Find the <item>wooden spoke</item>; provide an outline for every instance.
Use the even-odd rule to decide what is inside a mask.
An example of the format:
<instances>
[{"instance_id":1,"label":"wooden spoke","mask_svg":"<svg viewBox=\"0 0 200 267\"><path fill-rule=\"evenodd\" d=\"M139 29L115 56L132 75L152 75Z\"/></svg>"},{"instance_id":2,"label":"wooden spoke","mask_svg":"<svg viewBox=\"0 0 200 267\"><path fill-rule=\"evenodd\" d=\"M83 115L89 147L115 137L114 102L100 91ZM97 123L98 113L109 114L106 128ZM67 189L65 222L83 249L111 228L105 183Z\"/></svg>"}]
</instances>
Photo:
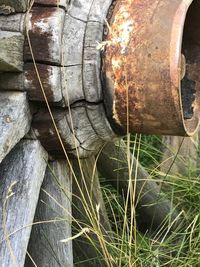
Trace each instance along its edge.
<instances>
[{"instance_id":1,"label":"wooden spoke","mask_svg":"<svg viewBox=\"0 0 200 267\"><path fill-rule=\"evenodd\" d=\"M46 266L51 267L58 267L63 266L72 267L73 265L72 251L71 230L71 176L68 164L65 160L60 160L58 161L50 162L47 168L44 181L42 185L38 204L34 221L37 224L33 226L28 251L37 266L42 267ZM30 267L35 266L31 261L29 257L27 256L25 267ZM60 241L64 239L70 239L64 243ZM38 225L37 222L41 222Z\"/></svg>"},{"instance_id":2,"label":"wooden spoke","mask_svg":"<svg viewBox=\"0 0 200 267\"><path fill-rule=\"evenodd\" d=\"M160 191L160 187L150 178L146 170L139 164L135 158L131 159L133 163L131 176L133 188L136 183L136 198L135 203L137 204L136 211L139 215L140 222L145 229L151 230L151 227L155 231L162 227L165 224L167 229L166 221L173 221L178 216L178 212L174 210L171 204L171 201L161 195ZM129 172L127 160L127 152L125 144L123 142L118 146L113 142L107 144L102 151L100 155L97 163L98 169L103 176L123 195L127 195L129 184ZM172 230L176 229L177 224L172 226ZM135 179L137 180L135 184Z\"/></svg>"},{"instance_id":3,"label":"wooden spoke","mask_svg":"<svg viewBox=\"0 0 200 267\"><path fill-rule=\"evenodd\" d=\"M9 32L5 31L6 32L1 32L0 39L0 71L22 71L23 67L23 50L24 36L20 33L13 32Z\"/></svg>"},{"instance_id":4,"label":"wooden spoke","mask_svg":"<svg viewBox=\"0 0 200 267\"><path fill-rule=\"evenodd\" d=\"M31 228L39 195L40 188L43 180L46 167L47 154L38 141L21 141L3 161L0 166L0 212L1 216L0 225L0 257L1 267L16 266L23 267L25 259L28 243L30 236Z\"/></svg>"},{"instance_id":5,"label":"wooden spoke","mask_svg":"<svg viewBox=\"0 0 200 267\"><path fill-rule=\"evenodd\" d=\"M26 14L24 13L17 13L7 16L0 16L0 31L11 32L17 32L23 34L24 34L25 28L25 18Z\"/></svg>"},{"instance_id":6,"label":"wooden spoke","mask_svg":"<svg viewBox=\"0 0 200 267\"><path fill-rule=\"evenodd\" d=\"M9 152L30 129L30 125L31 117L29 108L25 93L17 92L1 92L0 95L0 132L1 130L0 139L0 163L3 159Z\"/></svg>"}]
</instances>

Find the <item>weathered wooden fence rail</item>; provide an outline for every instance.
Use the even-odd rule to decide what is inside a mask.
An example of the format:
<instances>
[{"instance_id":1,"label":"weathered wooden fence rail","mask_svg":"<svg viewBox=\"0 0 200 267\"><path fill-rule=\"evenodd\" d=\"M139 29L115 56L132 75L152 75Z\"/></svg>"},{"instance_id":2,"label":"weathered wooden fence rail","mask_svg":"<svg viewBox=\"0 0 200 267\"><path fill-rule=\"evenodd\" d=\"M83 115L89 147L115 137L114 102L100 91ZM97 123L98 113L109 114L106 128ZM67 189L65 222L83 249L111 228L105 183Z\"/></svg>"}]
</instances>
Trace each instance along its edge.
<instances>
[{"instance_id":1,"label":"weathered wooden fence rail","mask_svg":"<svg viewBox=\"0 0 200 267\"><path fill-rule=\"evenodd\" d=\"M0 266L4 267L42 267L73 266L73 261L79 266L116 266L103 251L99 243L99 236L91 232L74 240L72 253L71 224L79 233L89 225L88 208L93 212L92 220L99 219L99 230L108 242L112 242L111 230L104 205L99 182L95 156L102 150L97 163L99 171L116 186L116 174L115 169L119 167L121 193L127 191L129 175L124 148L116 146L113 140L130 131L167 134L192 134L199 125L199 82L198 78L199 58L199 18L200 5L198 1L169 0L155 1L139 1L85 0L0 0L0 194ZM153 225L154 230L164 223L171 210L171 203L166 199L157 203L160 193L157 183L150 180L147 172L133 159L133 163L138 167L137 196L138 212L142 218L148 215L149 225ZM171 215L173 219L178 215L175 210ZM134 171L131 175L134 185L135 175ZM92 241L90 245L84 244L88 239ZM164 26L162 22L163 18L168 19ZM189 30L191 26L194 30L195 36ZM157 105L157 95L161 105ZM59 242L66 238L68 242ZM97 258L100 253L104 258ZM84 261L90 257L94 260ZM183 34L183 45L180 43Z\"/></svg>"}]
</instances>

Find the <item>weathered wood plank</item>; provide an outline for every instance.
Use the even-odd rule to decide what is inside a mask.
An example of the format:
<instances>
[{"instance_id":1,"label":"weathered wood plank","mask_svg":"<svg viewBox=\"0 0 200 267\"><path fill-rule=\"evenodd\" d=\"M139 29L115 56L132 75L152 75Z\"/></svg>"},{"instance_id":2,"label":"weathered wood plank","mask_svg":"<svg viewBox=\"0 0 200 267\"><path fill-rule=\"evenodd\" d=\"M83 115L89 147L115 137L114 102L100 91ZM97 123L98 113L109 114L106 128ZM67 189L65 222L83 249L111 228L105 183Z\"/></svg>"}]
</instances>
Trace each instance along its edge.
<instances>
[{"instance_id":1,"label":"weathered wood plank","mask_svg":"<svg viewBox=\"0 0 200 267\"><path fill-rule=\"evenodd\" d=\"M156 231L164 225L163 232L168 229L167 221L173 221L177 217L178 213L177 211L173 209L171 201L166 198L161 194L160 189L156 182L152 180L147 172L137 161L137 160L130 155L131 159L131 162L133 162L132 169L132 177L133 189L136 183L136 213L139 217L140 227L144 228L144 230L152 230ZM99 172L117 189L122 196L127 195L129 184L129 172L127 160L127 150L126 146L122 141L120 145L115 145L114 142L109 142L103 149L98 159L97 164ZM178 223L173 225L171 229L173 231L177 226L180 221ZM135 184L135 179L137 180Z\"/></svg>"},{"instance_id":2,"label":"weathered wood plank","mask_svg":"<svg viewBox=\"0 0 200 267\"><path fill-rule=\"evenodd\" d=\"M3 31L19 32L23 34L25 29L25 18L26 14L22 13L19 13L15 14L7 16L0 16L0 30Z\"/></svg>"},{"instance_id":3,"label":"weathered wood plank","mask_svg":"<svg viewBox=\"0 0 200 267\"><path fill-rule=\"evenodd\" d=\"M111 6L112 2L112 0L94 0L92 5L91 8L90 13L88 19L88 21L94 21L102 23L105 23L107 14L110 6Z\"/></svg>"},{"instance_id":4,"label":"weathered wood plank","mask_svg":"<svg viewBox=\"0 0 200 267\"><path fill-rule=\"evenodd\" d=\"M184 137L186 138L175 136L167 136L163 137L163 145L164 151L163 149L162 163L160 167L160 170L165 173L168 173L176 175L179 174L186 175L196 168L197 168L198 161L199 155L199 136L197 132L193 137Z\"/></svg>"},{"instance_id":5,"label":"weathered wood plank","mask_svg":"<svg viewBox=\"0 0 200 267\"><path fill-rule=\"evenodd\" d=\"M63 142L65 148L67 152L71 155L77 156L77 152L80 158L85 158L91 155L97 154L106 141L111 140L115 135L111 128L109 123L106 118L103 103L100 103L96 105L92 104L89 104L85 101L81 101L74 104L68 108L61 108L53 107L52 111L58 130ZM52 155L59 156L63 156L63 150L61 146L50 116L48 110L44 108L40 108L34 116L32 124L35 134L47 151Z\"/></svg>"},{"instance_id":6,"label":"weathered wood plank","mask_svg":"<svg viewBox=\"0 0 200 267\"><path fill-rule=\"evenodd\" d=\"M43 64L37 64L37 66L44 89L49 102L60 103L61 107L63 99L66 107L78 101L84 101L86 98L86 101L94 103L100 101L102 98L101 86L99 77L94 77L95 75L100 76L97 73L98 69L95 69L95 74L93 70L95 67L96 62L93 61L94 65L89 63L89 69L93 69L87 72L88 66L84 70L87 77L85 77L85 91L83 91L82 72L82 65L71 66L60 68L56 66L52 66ZM12 90L18 84L19 88L28 92L29 98L36 101L44 101L44 99L38 79L34 66L30 63L26 63L24 67L25 72L24 81L24 87L22 86L22 82L17 75L13 76L12 75L8 76L4 79L2 78L3 82L1 88L5 90L5 88ZM1 73L0 75L0 81L1 79Z\"/></svg>"},{"instance_id":7,"label":"weathered wood plank","mask_svg":"<svg viewBox=\"0 0 200 267\"><path fill-rule=\"evenodd\" d=\"M73 180L72 189L73 187L73 205L72 207L74 220L73 223L73 236L79 232L84 228L89 227L87 228L95 229L95 224L99 224L100 228L98 232L97 227L93 234L92 231L88 233L88 238L87 235L83 235L73 240L73 244L74 262L77 266L88 267L92 267L96 266L101 267L110 266L114 266L114 264L110 265L106 264L106 259L102 253L102 249L98 239L97 234L104 236L104 239L111 242L112 238L112 233L109 221L107 215L103 199L99 182L98 174L95 168L95 157L91 157L80 161L80 166L78 160L73 160L72 162L75 175L81 190L81 193L75 180ZM94 243L92 245L91 241ZM93 223L90 221L93 220ZM91 238L90 242L89 238Z\"/></svg>"},{"instance_id":8,"label":"weathered wood plank","mask_svg":"<svg viewBox=\"0 0 200 267\"><path fill-rule=\"evenodd\" d=\"M57 106L68 106L74 103L85 99L82 82L82 66L80 65L77 66L63 67L54 66L42 64L37 63L37 67L41 80L45 93L50 104L53 104ZM14 90L27 91L30 100L44 102L44 98L38 78L33 63L24 63L24 73L0 73L0 90Z\"/></svg>"},{"instance_id":9,"label":"weathered wood plank","mask_svg":"<svg viewBox=\"0 0 200 267\"><path fill-rule=\"evenodd\" d=\"M89 105L89 103L86 107L86 109L87 115L93 128L97 134L104 142L109 141L116 136L111 127L106 117L105 110L103 104L93 105Z\"/></svg>"},{"instance_id":10,"label":"weathered wood plank","mask_svg":"<svg viewBox=\"0 0 200 267\"><path fill-rule=\"evenodd\" d=\"M100 60L99 62L95 60L84 60L83 71L84 78L83 82L83 86L86 99L89 102L97 102L102 100L103 96L101 88L100 73Z\"/></svg>"},{"instance_id":11,"label":"weathered wood plank","mask_svg":"<svg viewBox=\"0 0 200 267\"><path fill-rule=\"evenodd\" d=\"M70 3L70 5L68 11L69 15L79 20L81 20L87 22L88 17L90 10L91 7L94 0L72 0Z\"/></svg>"},{"instance_id":12,"label":"weathered wood plank","mask_svg":"<svg viewBox=\"0 0 200 267\"><path fill-rule=\"evenodd\" d=\"M47 109L43 108L41 108L34 117L33 119L32 126L36 136L41 142L42 144L45 148L50 154L58 156L61 155L63 158L63 152L56 132L52 122L51 118ZM68 152L72 151L77 147L80 145L77 139L73 136L66 118L67 110L63 109L64 110L58 110L54 108L52 110L56 125L58 129L65 147Z\"/></svg>"},{"instance_id":13,"label":"weathered wood plank","mask_svg":"<svg viewBox=\"0 0 200 267\"><path fill-rule=\"evenodd\" d=\"M65 66L76 65L80 65L82 64L83 52L83 48L84 36L86 24L85 22L78 20L72 17L68 14L66 14L63 32L63 38L62 45L64 49L63 50L63 63Z\"/></svg>"},{"instance_id":14,"label":"weathered wood plank","mask_svg":"<svg viewBox=\"0 0 200 267\"><path fill-rule=\"evenodd\" d=\"M70 129L71 129L72 133L74 133L81 146L80 147L80 153L81 157L87 157L89 153L90 155L98 152L99 150L103 145L103 140L99 138L97 134L93 128L90 121L89 120L87 114L86 107L82 106L80 102L77 106L72 108L70 114L67 114L67 117Z\"/></svg>"},{"instance_id":15,"label":"weathered wood plank","mask_svg":"<svg viewBox=\"0 0 200 267\"><path fill-rule=\"evenodd\" d=\"M61 36L63 29L65 11L63 9L54 7L34 7L30 13L29 34L34 56L35 60L41 62L52 63L57 65L61 65L62 51L62 46L61 42L62 36ZM24 60L29 62L32 58L27 40L26 39L24 50Z\"/></svg>"},{"instance_id":16,"label":"weathered wood plank","mask_svg":"<svg viewBox=\"0 0 200 267\"><path fill-rule=\"evenodd\" d=\"M25 12L27 10L29 2L29 0L0 0L0 6L1 6L5 5L7 8L7 10L10 9L12 13L13 12ZM6 14L6 15L10 13L0 13L2 14ZM0 9L1 11L1 7ZM5 7L4 8L5 10Z\"/></svg>"},{"instance_id":17,"label":"weathered wood plank","mask_svg":"<svg viewBox=\"0 0 200 267\"><path fill-rule=\"evenodd\" d=\"M15 32L1 31L0 34L0 71L22 71L23 69L23 54L24 36L20 33Z\"/></svg>"},{"instance_id":18,"label":"weathered wood plank","mask_svg":"<svg viewBox=\"0 0 200 267\"><path fill-rule=\"evenodd\" d=\"M100 22L88 21L86 27L85 37L84 44L84 48L95 48L95 51L99 51L97 49L97 45L102 42L103 34L103 24L99 23ZM96 59L96 55L94 55L94 57L88 56L90 57L86 59Z\"/></svg>"},{"instance_id":19,"label":"weathered wood plank","mask_svg":"<svg viewBox=\"0 0 200 267\"><path fill-rule=\"evenodd\" d=\"M35 263L39 267L59 267L63 266L71 267L73 266L73 262L72 241L61 243L60 240L72 237L71 236L71 223L72 219L71 210L71 176L69 167L65 160L50 162L47 168L44 181L42 185L34 222L45 222L42 224L37 224L32 227L31 237L29 242L28 251ZM30 267L35 266L27 256L25 267Z\"/></svg>"},{"instance_id":20,"label":"weathered wood plank","mask_svg":"<svg viewBox=\"0 0 200 267\"><path fill-rule=\"evenodd\" d=\"M103 34L103 24L101 24L97 22L87 22L85 36L84 45L83 66L83 80L84 90L85 96L87 101L92 102L97 102L99 101L103 98L101 84L101 79L100 75L101 71L101 65L100 50L97 49L97 45L101 43L102 42Z\"/></svg>"},{"instance_id":21,"label":"weathered wood plank","mask_svg":"<svg viewBox=\"0 0 200 267\"><path fill-rule=\"evenodd\" d=\"M61 68L56 66L52 66L43 64L37 64L37 69L39 73L42 84L46 95L49 102L61 102L63 98L61 88ZM37 75L34 65L31 63L26 63L24 67L24 88L28 93L29 99L31 100L40 101L44 101L44 97L42 91Z\"/></svg>"},{"instance_id":22,"label":"weathered wood plank","mask_svg":"<svg viewBox=\"0 0 200 267\"><path fill-rule=\"evenodd\" d=\"M29 130L31 121L31 117L29 108L25 93L19 92L0 92L0 132L1 132L0 139L0 163L3 159L9 152Z\"/></svg>"},{"instance_id":23,"label":"weathered wood plank","mask_svg":"<svg viewBox=\"0 0 200 267\"><path fill-rule=\"evenodd\" d=\"M48 101L52 104L60 106L68 106L72 104L77 101L84 100L85 98L83 90L82 81L82 65L66 67L61 67L42 64L37 63L37 67L44 90L47 97ZM0 73L0 90L14 90L27 91L30 100L44 102L44 98L38 78L33 63L24 63L24 73Z\"/></svg>"},{"instance_id":24,"label":"weathered wood plank","mask_svg":"<svg viewBox=\"0 0 200 267\"><path fill-rule=\"evenodd\" d=\"M71 66L62 68L61 71L62 90L63 96L65 103L66 106L68 106L78 101L84 100L85 98L84 91L83 91L82 72L82 65L78 65L74 66Z\"/></svg>"},{"instance_id":25,"label":"weathered wood plank","mask_svg":"<svg viewBox=\"0 0 200 267\"><path fill-rule=\"evenodd\" d=\"M1 164L0 169L0 173L1 177L0 182L0 213L2 217L0 221L0 263L1 267L9 267L13 266L22 267L24 266L25 257L31 230L31 225L33 221L36 207L39 195L40 187L42 183L45 172L47 156L46 153L38 141L32 141L26 140L19 143L5 159Z\"/></svg>"},{"instance_id":26,"label":"weathered wood plank","mask_svg":"<svg viewBox=\"0 0 200 267\"><path fill-rule=\"evenodd\" d=\"M108 12L108 10L112 2L112 0L80 0L77 2L76 0L72 0L70 4L69 9L68 11L71 16L80 20L87 21L94 21L102 23L104 23Z\"/></svg>"}]
</instances>

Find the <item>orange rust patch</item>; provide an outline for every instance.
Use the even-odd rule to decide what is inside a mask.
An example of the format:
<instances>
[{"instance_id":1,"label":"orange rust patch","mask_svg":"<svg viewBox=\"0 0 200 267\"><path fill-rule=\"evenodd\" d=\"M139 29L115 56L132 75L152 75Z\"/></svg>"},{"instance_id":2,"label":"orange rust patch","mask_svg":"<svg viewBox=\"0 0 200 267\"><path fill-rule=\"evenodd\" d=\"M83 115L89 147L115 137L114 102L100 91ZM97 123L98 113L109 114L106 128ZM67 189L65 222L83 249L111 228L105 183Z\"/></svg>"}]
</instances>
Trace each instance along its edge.
<instances>
[{"instance_id":1,"label":"orange rust patch","mask_svg":"<svg viewBox=\"0 0 200 267\"><path fill-rule=\"evenodd\" d=\"M105 57L103 63L104 80L108 91L113 90L108 94L113 96L112 101L112 120L122 127L124 131L155 134L178 135L191 135L197 129L199 121L199 97L200 87L195 88L197 92L194 97L193 88L189 91L181 89L181 79L187 79L190 75L189 68L184 69L191 57L186 54L186 50L193 51L193 44L188 44L187 49L181 48L182 35L184 32L185 19L190 20L194 11L188 11L188 7L193 8L192 0L173 0L173 4L170 0L125 0L117 2L112 14L106 40L107 45L105 51ZM196 5L197 1L194 1L194 8L200 12L200 4ZM191 21L191 25L189 25L192 29L196 22ZM189 104L184 104L187 98L190 98ZM187 109L191 115L186 117ZM200 31L198 26L198 32L200 37ZM194 84L192 80L190 87ZM186 63L183 61L186 57ZM198 63L200 66L200 58Z\"/></svg>"}]
</instances>

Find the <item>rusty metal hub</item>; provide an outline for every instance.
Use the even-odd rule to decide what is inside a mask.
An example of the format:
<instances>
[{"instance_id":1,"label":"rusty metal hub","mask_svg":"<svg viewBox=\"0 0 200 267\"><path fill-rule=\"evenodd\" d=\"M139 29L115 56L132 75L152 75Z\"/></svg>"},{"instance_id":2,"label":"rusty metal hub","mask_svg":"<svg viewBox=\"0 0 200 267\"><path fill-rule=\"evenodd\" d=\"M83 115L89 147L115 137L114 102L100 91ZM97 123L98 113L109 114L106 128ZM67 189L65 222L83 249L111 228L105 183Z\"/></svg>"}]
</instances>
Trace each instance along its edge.
<instances>
[{"instance_id":1,"label":"rusty metal hub","mask_svg":"<svg viewBox=\"0 0 200 267\"><path fill-rule=\"evenodd\" d=\"M103 70L105 103L110 121L117 130L116 126L125 132L135 132L152 134L175 135L191 135L195 132L199 125L200 103L200 80L199 76L200 70L200 0L133 0L125 0L123 1L117 1L109 21L108 34L105 39L106 43L105 56L103 62Z\"/></svg>"}]
</instances>

